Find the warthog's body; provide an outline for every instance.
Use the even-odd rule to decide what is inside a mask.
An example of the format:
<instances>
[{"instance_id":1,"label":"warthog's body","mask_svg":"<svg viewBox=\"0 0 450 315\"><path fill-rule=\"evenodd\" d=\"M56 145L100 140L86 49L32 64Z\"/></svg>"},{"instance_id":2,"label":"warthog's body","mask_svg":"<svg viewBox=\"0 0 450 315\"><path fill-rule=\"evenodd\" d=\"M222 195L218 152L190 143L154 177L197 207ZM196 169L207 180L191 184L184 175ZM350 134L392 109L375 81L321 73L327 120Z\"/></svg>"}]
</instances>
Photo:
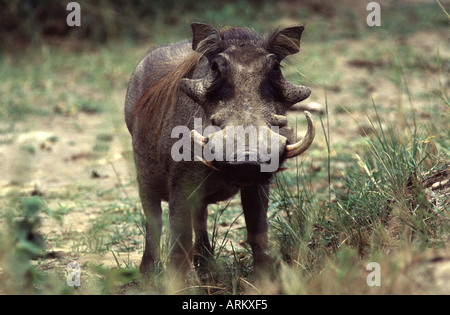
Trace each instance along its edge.
<instances>
[{"instance_id":1,"label":"warthog's body","mask_svg":"<svg viewBox=\"0 0 450 315\"><path fill-rule=\"evenodd\" d=\"M194 39L192 43L187 41L160 47L149 52L136 67L129 84L125 106L125 117L127 126L132 136L140 195L147 221L146 242L141 267L142 272L150 271L158 259L161 224L161 200L169 201L170 234L173 245L170 258L171 265L183 272L187 269L194 253L196 258L207 257L211 250L207 232L207 204L228 199L240 191L248 234L248 240L253 250L255 268L269 265L267 237L267 214L269 181L273 172L261 172L259 167L267 162L247 141L243 152L236 151L234 156L225 156L225 161L194 160L194 150L188 154L189 159L175 161L173 148L177 143L181 134L172 132L178 125L189 131L194 130L194 118L201 118L202 130L213 123L218 129L208 137L201 135L201 131L192 133L194 143L201 151L207 142L218 150L227 137L226 126L261 126L255 137L261 143L277 145L271 151L271 160L278 160L275 171L279 169L283 160L299 154L307 149L314 136L313 124L308 114L308 133L303 142L293 145L288 145L292 140L287 129L285 113L289 106L309 96L309 90L304 87L297 87L284 81L279 70L279 61L287 55L298 51L300 38L303 27L295 27L277 31L267 40L247 29L229 28L218 32L211 26L193 22ZM192 246L192 228L195 233L195 247ZM249 151L255 154L254 161L248 158ZM271 130L271 126L278 126L280 132Z\"/></svg>"}]
</instances>

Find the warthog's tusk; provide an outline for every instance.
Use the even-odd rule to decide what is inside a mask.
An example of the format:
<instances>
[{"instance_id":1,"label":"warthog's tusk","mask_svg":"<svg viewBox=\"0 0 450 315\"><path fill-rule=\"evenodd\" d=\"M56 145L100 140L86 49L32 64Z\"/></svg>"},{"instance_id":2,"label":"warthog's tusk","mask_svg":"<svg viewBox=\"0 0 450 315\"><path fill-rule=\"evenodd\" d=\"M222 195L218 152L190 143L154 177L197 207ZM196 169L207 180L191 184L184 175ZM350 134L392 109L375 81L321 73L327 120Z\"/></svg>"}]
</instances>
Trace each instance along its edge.
<instances>
[{"instance_id":1,"label":"warthog's tusk","mask_svg":"<svg viewBox=\"0 0 450 315\"><path fill-rule=\"evenodd\" d=\"M306 118L307 118L308 126L307 132L304 138L298 142L294 144L288 145L286 145L285 150L286 154L286 158L291 158L299 155L306 151L310 146L314 139L315 135L315 128L312 116L308 111L304 111Z\"/></svg>"},{"instance_id":2,"label":"warthog's tusk","mask_svg":"<svg viewBox=\"0 0 450 315\"><path fill-rule=\"evenodd\" d=\"M208 138L207 138L203 136L195 130L191 130L191 136L195 143L199 144L204 148L207 142L208 142ZM211 161L208 161L197 155L194 157L210 168L215 170L217 171L221 171L216 167L215 167Z\"/></svg>"},{"instance_id":3,"label":"warthog's tusk","mask_svg":"<svg viewBox=\"0 0 450 315\"><path fill-rule=\"evenodd\" d=\"M202 147L206 147L205 146L208 141L208 139L207 138L203 136L195 130L191 130L191 136L194 141L194 143L200 144Z\"/></svg>"}]
</instances>

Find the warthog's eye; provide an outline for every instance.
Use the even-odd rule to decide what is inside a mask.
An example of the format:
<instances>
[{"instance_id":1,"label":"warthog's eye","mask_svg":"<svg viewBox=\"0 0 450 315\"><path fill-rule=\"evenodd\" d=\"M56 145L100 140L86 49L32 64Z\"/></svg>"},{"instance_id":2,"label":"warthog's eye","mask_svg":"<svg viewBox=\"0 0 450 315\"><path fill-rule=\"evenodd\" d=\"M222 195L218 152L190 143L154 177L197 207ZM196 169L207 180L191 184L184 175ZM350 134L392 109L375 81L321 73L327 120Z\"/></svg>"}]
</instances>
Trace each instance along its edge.
<instances>
[{"instance_id":1,"label":"warthog's eye","mask_svg":"<svg viewBox=\"0 0 450 315\"><path fill-rule=\"evenodd\" d=\"M212 75L214 79L212 86L209 88L213 89L216 88L222 84L226 76L226 59L220 56L219 56L211 60L210 70Z\"/></svg>"},{"instance_id":2,"label":"warthog's eye","mask_svg":"<svg viewBox=\"0 0 450 315\"><path fill-rule=\"evenodd\" d=\"M280 75L281 75L281 66L279 62L277 61L275 61L272 66L272 70L273 74Z\"/></svg>"},{"instance_id":3,"label":"warthog's eye","mask_svg":"<svg viewBox=\"0 0 450 315\"><path fill-rule=\"evenodd\" d=\"M219 66L216 60L215 59L212 63L211 68L211 70L215 72L219 72L220 74L219 67Z\"/></svg>"},{"instance_id":4,"label":"warthog's eye","mask_svg":"<svg viewBox=\"0 0 450 315\"><path fill-rule=\"evenodd\" d=\"M276 57L274 54L270 54L267 58L267 69L269 70L270 76L274 76L275 77L281 75L281 67L280 62Z\"/></svg>"},{"instance_id":5,"label":"warthog's eye","mask_svg":"<svg viewBox=\"0 0 450 315\"><path fill-rule=\"evenodd\" d=\"M227 61L226 58L220 55L219 55L212 59L211 62L211 66L210 64L211 70L215 76L222 76L226 74L227 65Z\"/></svg>"},{"instance_id":6,"label":"warthog's eye","mask_svg":"<svg viewBox=\"0 0 450 315\"><path fill-rule=\"evenodd\" d=\"M219 55L210 61L210 75L212 78L212 80L207 88L207 97L211 100L221 100L229 98L232 94L232 90L227 81L228 74L227 61L225 57Z\"/></svg>"},{"instance_id":7,"label":"warthog's eye","mask_svg":"<svg viewBox=\"0 0 450 315\"><path fill-rule=\"evenodd\" d=\"M262 82L260 90L262 95L264 99L270 100L283 101L283 97L280 90L280 83L283 79L280 62L275 55L272 54L267 57L267 62L265 66L266 68L266 79Z\"/></svg>"}]
</instances>

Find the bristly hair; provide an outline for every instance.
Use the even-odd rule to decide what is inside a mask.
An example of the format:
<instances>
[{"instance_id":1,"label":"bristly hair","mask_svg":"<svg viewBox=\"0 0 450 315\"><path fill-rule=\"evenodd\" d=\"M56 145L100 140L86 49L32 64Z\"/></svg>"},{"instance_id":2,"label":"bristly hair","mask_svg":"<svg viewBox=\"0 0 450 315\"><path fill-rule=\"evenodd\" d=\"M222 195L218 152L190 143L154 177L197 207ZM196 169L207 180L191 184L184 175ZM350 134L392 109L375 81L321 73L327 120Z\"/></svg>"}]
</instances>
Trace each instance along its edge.
<instances>
[{"instance_id":1,"label":"bristly hair","mask_svg":"<svg viewBox=\"0 0 450 315\"><path fill-rule=\"evenodd\" d=\"M132 114L135 119L140 119L140 132L147 135L151 127L155 129L158 134L161 130L164 118L167 114L171 113L178 97L180 80L188 75L192 71L194 70L202 56L202 55L194 51L185 58L166 75L150 85L143 95L139 99Z\"/></svg>"},{"instance_id":2,"label":"bristly hair","mask_svg":"<svg viewBox=\"0 0 450 315\"><path fill-rule=\"evenodd\" d=\"M254 30L246 28L232 26L230 27L226 27L222 29L219 33L223 41L227 44L231 44L235 42L251 41L261 45L264 41L263 37Z\"/></svg>"}]
</instances>

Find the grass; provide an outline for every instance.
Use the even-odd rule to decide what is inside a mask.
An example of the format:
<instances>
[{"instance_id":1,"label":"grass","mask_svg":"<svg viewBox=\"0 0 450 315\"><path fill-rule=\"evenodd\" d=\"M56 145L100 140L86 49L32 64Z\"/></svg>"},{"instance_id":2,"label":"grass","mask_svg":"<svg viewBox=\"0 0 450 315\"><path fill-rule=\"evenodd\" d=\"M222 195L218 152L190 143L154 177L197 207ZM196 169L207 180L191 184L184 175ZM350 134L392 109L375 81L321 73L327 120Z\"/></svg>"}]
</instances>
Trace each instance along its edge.
<instances>
[{"instance_id":1,"label":"grass","mask_svg":"<svg viewBox=\"0 0 450 315\"><path fill-rule=\"evenodd\" d=\"M284 66L283 71L292 82L307 84L313 88L311 100L326 104L326 115L316 118L317 130L316 141L305 156L288 162L289 170L274 177L270 196L269 213L271 254L276 262L275 277L268 282L253 283L251 250L245 242L246 234L239 197L209 207L209 228L215 260L203 272L193 273L187 284L173 283L173 277L165 269L169 254L167 204L163 205L162 263L152 278L145 281L139 277L138 268L144 240L144 219L134 178L130 142L121 117L123 97L131 71L148 47L127 41L105 44L85 53L43 45L19 56L6 54L0 59L1 93L0 126L0 149L8 150L16 145L14 178L1 189L0 214L0 293L59 294L128 294L132 293L167 294L238 294L251 293L302 294L443 293L434 286L432 262L447 255L449 194L426 185L428 179L448 167L450 142L449 107L446 82L442 79L449 60L443 47L433 47L431 54L405 43L405 39L419 31L443 24L440 9L427 4L425 10L403 7L405 15L421 20L410 28L398 27L396 11L386 12L386 27L377 34L357 24L358 32L351 33L352 26L335 27L347 19L345 13L327 22L309 8L293 13L309 19L302 45L303 54ZM61 172L74 167L70 177L57 188L51 188L47 173L39 169L40 161L52 158L51 152L41 149L39 143L16 144L16 139L24 132L49 128L46 119L64 124L49 142L62 156L55 159L55 168L65 158ZM271 6L258 10L242 1L235 4L228 3L223 14L210 7L197 17L216 23L252 24L255 16L269 16ZM77 260L82 270L81 288L66 286L66 265ZM370 287L366 284L367 266L372 261L381 265L381 287ZM175 26L151 35L155 42L166 41L167 32L179 37L188 36ZM297 126L301 135L304 118L289 117L290 125ZM57 149L66 145L66 150L79 150L67 155ZM257 29L266 30L261 21L254 21ZM65 253L57 258L47 257L48 253ZM154 23L165 26L164 21L156 19ZM272 10L285 10L281 5ZM194 19L188 13L184 19Z\"/></svg>"},{"instance_id":2,"label":"grass","mask_svg":"<svg viewBox=\"0 0 450 315\"><path fill-rule=\"evenodd\" d=\"M374 103L373 110L377 117L375 121L369 119L372 135L360 138L365 144L361 153L352 155L353 160L341 180L344 186L338 191L328 185L327 189L313 190L315 177L321 176L325 182L331 182L329 158L322 161L325 174L311 174L311 164L307 161L296 161L295 172L281 173L275 177L271 198L269 213L273 254L279 265L275 288L257 288L266 292L291 294L308 293L370 293L363 285L353 288L351 283L364 278L364 264L374 260L381 261L384 267L412 252L420 257L419 248L442 248L446 243L449 231L447 211L437 205L448 203L448 196L437 196L432 205L422 184L426 172L438 172L446 158L430 154L434 141L416 126L411 135L405 136L396 127L384 128ZM140 283L136 261L131 260L129 254L142 246L144 219L137 202L117 197L123 193L117 188L108 193L114 200L103 206L98 216L90 222L91 228L83 235L74 235L73 253L113 254L116 267L107 267L101 264L82 265L92 273L90 281L94 281L94 292L103 293L138 292L169 293L178 288L166 285L166 275L162 272L151 286ZM230 201L222 206L212 207L211 237L216 261L202 277L193 279L194 284L183 293L227 293L236 294L255 289L245 283L251 279L251 250L235 248L245 236L242 225L236 225L243 213ZM16 221L22 216L10 215L6 222L7 232L3 237L4 252L24 249L21 255L4 256L6 260L20 261L22 273L32 274L30 282L19 284L13 292L43 293L55 279L29 261L44 252L43 241L21 245L21 235L37 235L32 239L43 240L38 231L41 211L60 222L62 217L78 208L62 205L51 210L40 197L17 197L20 205L17 211L24 213L24 221ZM70 195L77 200L92 193L94 187L81 187ZM167 237L162 255L164 263L170 253ZM96 139L102 141L111 141L110 137L100 133ZM66 292L67 288L51 286L57 293ZM403 284L395 284L400 291L406 289ZM323 137L327 139L328 128L323 128ZM391 281L396 275L388 274L386 281ZM7 271L21 277L18 270ZM57 240L46 239L52 244ZM13 222L25 222L18 225Z\"/></svg>"},{"instance_id":3,"label":"grass","mask_svg":"<svg viewBox=\"0 0 450 315\"><path fill-rule=\"evenodd\" d=\"M286 176L277 176L276 188L271 201L274 212L271 218L273 245L278 247L278 258L282 260L279 283L282 287L280 291L288 294L323 293L391 293L396 291L409 292L409 288L392 286L385 290L370 291L368 287L364 287L363 278L364 262L388 260L390 265L394 263L391 259L402 261L404 255L413 253L419 257L419 251L428 249L445 248L449 234L448 213L448 194L443 193L433 200L423 184L425 174L436 173L445 166L439 162L443 158L430 154L430 147L434 145L428 134L421 134L415 129L409 137L401 134L396 127L382 128L380 116L377 120L371 123L372 136L363 139L367 146L360 155L355 153L353 166L347 168L345 176L341 179L344 184L342 190L335 190L333 200L327 201L325 190L321 195L312 193L308 166L303 165L297 174L290 173ZM412 285L420 287L419 280ZM437 204L447 206L436 208ZM359 281L361 285L351 286ZM386 280L394 282L392 278Z\"/></svg>"}]
</instances>

